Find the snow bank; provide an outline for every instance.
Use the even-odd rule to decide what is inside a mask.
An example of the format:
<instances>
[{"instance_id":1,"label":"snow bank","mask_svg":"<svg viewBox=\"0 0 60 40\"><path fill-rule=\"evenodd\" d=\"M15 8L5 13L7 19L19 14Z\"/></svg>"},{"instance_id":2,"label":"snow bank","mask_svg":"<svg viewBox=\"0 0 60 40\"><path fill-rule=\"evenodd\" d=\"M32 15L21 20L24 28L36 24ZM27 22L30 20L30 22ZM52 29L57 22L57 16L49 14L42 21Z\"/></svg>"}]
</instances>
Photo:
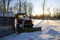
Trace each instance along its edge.
<instances>
[{"instance_id":1,"label":"snow bank","mask_svg":"<svg viewBox=\"0 0 60 40\"><path fill-rule=\"evenodd\" d=\"M9 12L4 14L6 15L4 16L9 17L14 17L14 13L13 12Z\"/></svg>"},{"instance_id":2,"label":"snow bank","mask_svg":"<svg viewBox=\"0 0 60 40\"><path fill-rule=\"evenodd\" d=\"M14 13L12 12L7 12L9 13L4 13L4 17L14 17ZM0 16L3 16L3 13L0 12Z\"/></svg>"}]
</instances>

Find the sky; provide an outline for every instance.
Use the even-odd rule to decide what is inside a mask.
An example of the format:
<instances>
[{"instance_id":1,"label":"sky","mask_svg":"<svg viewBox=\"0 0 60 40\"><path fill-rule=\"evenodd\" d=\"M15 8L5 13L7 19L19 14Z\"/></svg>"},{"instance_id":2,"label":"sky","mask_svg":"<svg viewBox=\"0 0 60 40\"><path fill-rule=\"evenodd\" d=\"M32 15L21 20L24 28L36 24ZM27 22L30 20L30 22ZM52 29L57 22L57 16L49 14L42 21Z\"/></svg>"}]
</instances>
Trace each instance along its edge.
<instances>
[{"instance_id":1,"label":"sky","mask_svg":"<svg viewBox=\"0 0 60 40\"><path fill-rule=\"evenodd\" d=\"M35 15L37 15L42 14L42 10L43 0L27 0L27 2L32 2L33 6L33 10L32 14ZM48 12L46 9L46 8L50 8L52 15L53 13L53 9L55 8L59 8L60 6L60 0L45 0L45 13L49 13ZM16 2L17 2L19 1L15 0L11 2L11 6L13 7L14 6Z\"/></svg>"}]
</instances>

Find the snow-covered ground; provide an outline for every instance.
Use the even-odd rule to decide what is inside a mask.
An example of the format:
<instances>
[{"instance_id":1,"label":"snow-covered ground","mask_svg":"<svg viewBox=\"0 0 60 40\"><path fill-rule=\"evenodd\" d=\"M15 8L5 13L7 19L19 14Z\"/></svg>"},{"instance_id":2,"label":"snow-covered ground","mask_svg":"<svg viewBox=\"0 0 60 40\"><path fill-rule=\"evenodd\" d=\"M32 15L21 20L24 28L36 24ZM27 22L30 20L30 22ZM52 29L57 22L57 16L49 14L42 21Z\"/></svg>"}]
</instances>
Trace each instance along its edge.
<instances>
[{"instance_id":1,"label":"snow-covered ground","mask_svg":"<svg viewBox=\"0 0 60 40\"><path fill-rule=\"evenodd\" d=\"M44 20L44 21L42 21L42 23L40 23L40 21L38 22L37 23L35 22L36 24L35 25L36 25L36 28L38 26L42 27L42 31L36 31L36 32L28 32L28 33L25 32L25 33L16 34L18 33L14 34L2 38L0 38L0 40L60 40L60 20ZM36 21L36 20L35 20Z\"/></svg>"},{"instance_id":2,"label":"snow-covered ground","mask_svg":"<svg viewBox=\"0 0 60 40\"><path fill-rule=\"evenodd\" d=\"M32 27L41 27L41 23L44 21L42 20L37 19L39 20L36 19L33 19L33 22L34 26Z\"/></svg>"}]
</instances>

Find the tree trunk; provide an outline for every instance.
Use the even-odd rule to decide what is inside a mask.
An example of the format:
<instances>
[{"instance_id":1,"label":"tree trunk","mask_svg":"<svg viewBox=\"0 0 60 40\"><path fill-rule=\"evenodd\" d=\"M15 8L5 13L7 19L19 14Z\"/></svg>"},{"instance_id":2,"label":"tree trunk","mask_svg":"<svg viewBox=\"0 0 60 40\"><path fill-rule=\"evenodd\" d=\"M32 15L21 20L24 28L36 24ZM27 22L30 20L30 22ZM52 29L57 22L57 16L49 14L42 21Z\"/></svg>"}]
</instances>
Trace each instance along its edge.
<instances>
[{"instance_id":1,"label":"tree trunk","mask_svg":"<svg viewBox=\"0 0 60 40\"><path fill-rule=\"evenodd\" d=\"M7 12L8 12L10 3L10 0L8 0L7 8Z\"/></svg>"},{"instance_id":2,"label":"tree trunk","mask_svg":"<svg viewBox=\"0 0 60 40\"><path fill-rule=\"evenodd\" d=\"M5 0L3 0L3 16L5 12Z\"/></svg>"}]
</instances>

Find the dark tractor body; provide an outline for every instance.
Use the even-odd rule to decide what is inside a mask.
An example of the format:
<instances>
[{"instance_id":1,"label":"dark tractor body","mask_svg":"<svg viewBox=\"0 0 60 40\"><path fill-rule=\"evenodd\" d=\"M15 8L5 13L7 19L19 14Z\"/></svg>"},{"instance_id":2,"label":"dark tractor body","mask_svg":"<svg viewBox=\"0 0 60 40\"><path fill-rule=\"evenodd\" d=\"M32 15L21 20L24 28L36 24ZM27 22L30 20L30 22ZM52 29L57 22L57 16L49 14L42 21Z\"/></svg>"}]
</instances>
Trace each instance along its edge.
<instances>
[{"instance_id":1,"label":"dark tractor body","mask_svg":"<svg viewBox=\"0 0 60 40\"><path fill-rule=\"evenodd\" d=\"M23 30L33 28L33 24L31 19L27 16L24 14L26 13L18 13L16 14L16 18L17 24L16 22L17 27L16 27L19 32L21 32ZM27 17L28 18L23 18L26 17Z\"/></svg>"}]
</instances>

